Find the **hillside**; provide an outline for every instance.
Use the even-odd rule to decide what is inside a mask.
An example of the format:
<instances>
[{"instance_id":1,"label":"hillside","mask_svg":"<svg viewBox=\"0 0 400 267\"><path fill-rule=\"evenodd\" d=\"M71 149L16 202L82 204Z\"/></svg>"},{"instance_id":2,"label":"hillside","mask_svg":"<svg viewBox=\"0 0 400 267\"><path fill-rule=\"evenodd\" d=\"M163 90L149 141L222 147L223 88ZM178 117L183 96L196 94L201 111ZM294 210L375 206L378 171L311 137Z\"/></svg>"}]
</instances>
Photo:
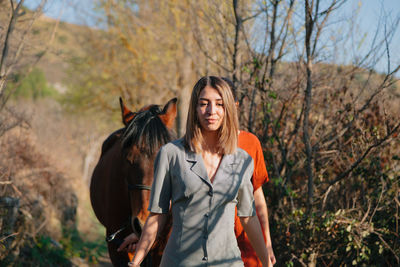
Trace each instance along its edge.
<instances>
[{"instance_id":1,"label":"hillside","mask_svg":"<svg viewBox=\"0 0 400 267\"><path fill-rule=\"evenodd\" d=\"M80 44L85 35L88 30L86 27L62 22L57 23L57 21L53 19L42 16L35 22L30 37L29 35L30 44L24 55L25 59L21 62L21 65L27 65L24 60L29 61L33 60L42 53L45 53L38 63L38 67L42 69L44 72L48 81L52 84L60 84L67 79L67 72L70 60L75 57L82 56L84 51Z\"/></svg>"},{"instance_id":2,"label":"hillside","mask_svg":"<svg viewBox=\"0 0 400 267\"><path fill-rule=\"evenodd\" d=\"M20 47L21 42L23 46L22 52L18 58L17 64L14 73L23 72L32 64L36 65L43 70L46 75L47 80L52 84L62 83L67 77L66 73L68 68L68 63L72 58L83 55L84 51L80 44L90 29L86 27L55 20L42 15L36 19L31 26L31 22L34 14L29 10L24 7L22 14L18 19L10 40L8 63L11 63L15 54ZM0 31L2 34L0 37L0 49L3 48L6 32L3 33L1 29L8 29L8 25L11 15L8 3L0 6Z\"/></svg>"}]
</instances>

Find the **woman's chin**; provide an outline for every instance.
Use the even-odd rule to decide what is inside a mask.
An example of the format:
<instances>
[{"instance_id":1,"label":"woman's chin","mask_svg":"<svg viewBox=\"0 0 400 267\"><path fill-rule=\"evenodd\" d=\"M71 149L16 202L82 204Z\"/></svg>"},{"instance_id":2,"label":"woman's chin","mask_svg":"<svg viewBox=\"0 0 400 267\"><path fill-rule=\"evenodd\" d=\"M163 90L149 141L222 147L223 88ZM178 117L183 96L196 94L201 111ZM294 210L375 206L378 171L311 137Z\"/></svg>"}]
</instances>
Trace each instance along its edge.
<instances>
[{"instance_id":1,"label":"woman's chin","mask_svg":"<svg viewBox=\"0 0 400 267\"><path fill-rule=\"evenodd\" d=\"M216 125L208 125L204 127L203 126L203 131L208 132L214 132L218 131L220 127Z\"/></svg>"}]
</instances>

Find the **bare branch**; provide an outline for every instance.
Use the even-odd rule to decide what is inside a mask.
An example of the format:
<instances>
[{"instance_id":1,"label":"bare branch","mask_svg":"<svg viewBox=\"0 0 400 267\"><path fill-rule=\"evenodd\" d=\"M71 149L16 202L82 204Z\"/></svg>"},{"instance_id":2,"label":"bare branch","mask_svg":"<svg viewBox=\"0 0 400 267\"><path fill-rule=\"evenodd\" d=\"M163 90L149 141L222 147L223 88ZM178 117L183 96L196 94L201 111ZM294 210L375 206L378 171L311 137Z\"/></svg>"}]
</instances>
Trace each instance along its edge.
<instances>
[{"instance_id":1,"label":"bare branch","mask_svg":"<svg viewBox=\"0 0 400 267\"><path fill-rule=\"evenodd\" d=\"M359 159L352 164L347 170L343 172L339 175L333 180L329 182L330 186L340 181L344 178L348 176L366 157L372 150L380 146L392 137L392 135L398 131L400 127L400 123L399 122L396 126L381 139L377 142L371 145L367 148Z\"/></svg>"},{"instance_id":2,"label":"bare branch","mask_svg":"<svg viewBox=\"0 0 400 267\"><path fill-rule=\"evenodd\" d=\"M242 19L242 23L247 22L245 21L251 20L257 17L264 12L267 11L264 7L263 9L259 9L256 13L248 17Z\"/></svg>"},{"instance_id":3,"label":"bare branch","mask_svg":"<svg viewBox=\"0 0 400 267\"><path fill-rule=\"evenodd\" d=\"M14 9L12 0L10 0L12 7L13 12L12 13L8 27L4 43L3 51L2 52L2 56L0 60L0 80L5 79L4 77L6 73L6 61L8 57L9 47L12 33L13 33L18 16L18 14L20 9L23 5L24 0L22 0L18 3L16 8ZM0 95L3 88L0 83Z\"/></svg>"},{"instance_id":4,"label":"bare branch","mask_svg":"<svg viewBox=\"0 0 400 267\"><path fill-rule=\"evenodd\" d=\"M0 239L0 243L4 242L5 240L11 237L15 236L19 234L17 231L16 233L14 233L7 235L4 237Z\"/></svg>"},{"instance_id":5,"label":"bare branch","mask_svg":"<svg viewBox=\"0 0 400 267\"><path fill-rule=\"evenodd\" d=\"M0 106L0 110L2 110L8 99L11 93L7 96L4 95L4 91L6 84L6 80L8 76L12 71L14 67L18 61L25 44L25 38L27 38L29 32L31 31L33 24L40 15L47 0L41 0L41 2L35 11L33 15L28 26L22 34L22 38L19 42L18 46L10 64L7 64L7 60L9 55L9 45L10 39L14 31L16 22L19 15L20 17L19 11L24 1L25 0L21 0L13 12L9 25L3 49L2 56L0 64L0 99L1 101ZM37 59L36 63L32 64L27 72L29 73L37 63L44 54L43 54ZM56 28L55 26L51 40L54 38L54 35Z\"/></svg>"},{"instance_id":6,"label":"bare branch","mask_svg":"<svg viewBox=\"0 0 400 267\"><path fill-rule=\"evenodd\" d=\"M242 26L242 18L239 9L238 4L238 0L233 0L233 6L235 21L235 29L234 46L234 50L232 56L233 79L234 86L237 82L238 81L237 72L237 59L239 47L239 36Z\"/></svg>"}]
</instances>

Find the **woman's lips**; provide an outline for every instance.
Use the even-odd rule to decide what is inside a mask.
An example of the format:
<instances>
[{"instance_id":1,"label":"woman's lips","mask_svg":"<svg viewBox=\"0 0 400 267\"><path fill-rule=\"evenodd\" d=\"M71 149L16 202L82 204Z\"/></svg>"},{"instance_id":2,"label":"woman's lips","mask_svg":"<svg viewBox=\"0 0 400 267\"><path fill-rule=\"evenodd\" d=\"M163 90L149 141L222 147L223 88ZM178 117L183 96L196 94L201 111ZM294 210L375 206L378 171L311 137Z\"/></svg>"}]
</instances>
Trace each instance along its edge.
<instances>
[{"instance_id":1,"label":"woman's lips","mask_svg":"<svg viewBox=\"0 0 400 267\"><path fill-rule=\"evenodd\" d=\"M217 121L217 119L206 119L206 121L210 124L216 123Z\"/></svg>"}]
</instances>

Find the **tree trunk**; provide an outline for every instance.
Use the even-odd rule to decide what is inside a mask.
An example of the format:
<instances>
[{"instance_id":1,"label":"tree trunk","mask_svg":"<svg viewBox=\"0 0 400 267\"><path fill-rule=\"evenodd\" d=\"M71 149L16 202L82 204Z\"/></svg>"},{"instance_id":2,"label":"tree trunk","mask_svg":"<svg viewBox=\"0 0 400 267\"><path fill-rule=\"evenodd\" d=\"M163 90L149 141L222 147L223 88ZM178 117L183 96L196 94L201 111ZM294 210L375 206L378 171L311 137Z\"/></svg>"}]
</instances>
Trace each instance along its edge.
<instances>
[{"instance_id":1,"label":"tree trunk","mask_svg":"<svg viewBox=\"0 0 400 267\"><path fill-rule=\"evenodd\" d=\"M309 133L309 120L312 98L312 66L311 43L311 39L314 23L312 16L312 4L310 5L308 0L305 0L305 24L306 32L305 45L307 57L306 71L307 73L307 82L305 91L304 102L304 109L303 132L303 140L305 147L307 162L306 166L306 170L308 178L308 209L311 215L312 212L313 196L314 191L313 182L313 170L312 166L313 156Z\"/></svg>"}]
</instances>

